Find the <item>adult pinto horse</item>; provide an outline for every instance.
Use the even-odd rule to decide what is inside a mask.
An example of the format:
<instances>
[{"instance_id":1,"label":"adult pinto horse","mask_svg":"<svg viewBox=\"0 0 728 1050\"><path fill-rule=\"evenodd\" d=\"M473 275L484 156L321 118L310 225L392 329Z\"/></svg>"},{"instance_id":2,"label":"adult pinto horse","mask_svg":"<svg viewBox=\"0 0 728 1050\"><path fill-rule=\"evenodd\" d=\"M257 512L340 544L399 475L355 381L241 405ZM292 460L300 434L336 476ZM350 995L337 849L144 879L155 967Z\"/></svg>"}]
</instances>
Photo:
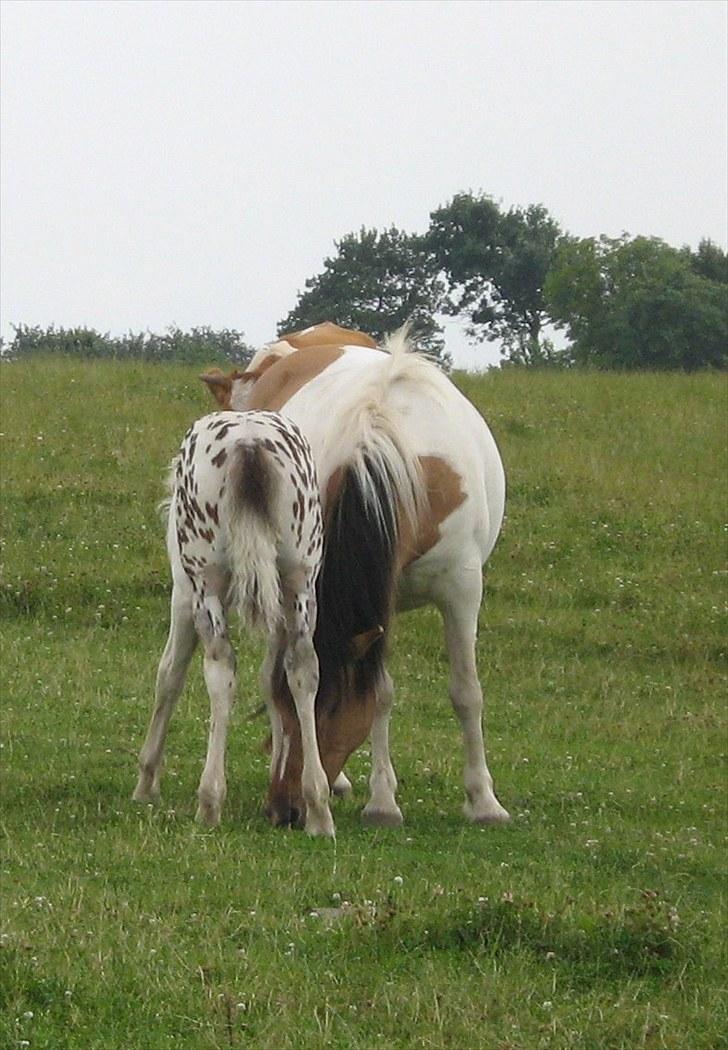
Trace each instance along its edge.
<instances>
[{"instance_id":1,"label":"adult pinto horse","mask_svg":"<svg viewBox=\"0 0 728 1050\"><path fill-rule=\"evenodd\" d=\"M495 544L504 514L505 480L499 452L489 429L477 411L434 364L412 350L405 332L394 334L380 350L369 336L326 323L289 335L257 352L246 372L213 370L202 376L222 409L262 409L279 411L296 422L312 446L321 492L325 526L324 558L318 586L318 621L314 641L321 670L315 713L321 761L332 787L349 786L342 772L347 758L371 731L372 763L369 800L361 816L369 824L396 825L403 819L395 798L397 783L389 753L388 730L393 698L393 683L384 666L385 639L393 612L433 602L442 614L450 666L450 697L464 735L466 815L474 823L499 823L509 816L496 798L485 757L482 726L482 694L476 670L476 631L482 596L482 568ZM267 810L274 824L300 823L304 818L301 785L302 752L300 732L279 660L269 658L263 670L264 688L281 724L273 736L286 751L286 762L273 755Z\"/></svg>"}]
</instances>

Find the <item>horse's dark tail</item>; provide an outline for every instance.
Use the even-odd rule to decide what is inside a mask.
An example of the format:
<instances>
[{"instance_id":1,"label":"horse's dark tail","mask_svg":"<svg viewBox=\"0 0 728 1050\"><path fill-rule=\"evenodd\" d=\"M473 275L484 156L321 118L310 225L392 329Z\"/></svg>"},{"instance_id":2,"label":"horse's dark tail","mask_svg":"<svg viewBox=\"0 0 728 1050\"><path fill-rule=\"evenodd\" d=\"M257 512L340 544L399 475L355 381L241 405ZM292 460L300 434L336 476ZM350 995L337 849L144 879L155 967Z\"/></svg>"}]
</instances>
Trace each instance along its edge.
<instances>
[{"instance_id":1,"label":"horse's dark tail","mask_svg":"<svg viewBox=\"0 0 728 1050\"><path fill-rule=\"evenodd\" d=\"M336 387L335 421L320 452L320 460L327 464L324 503L325 535L323 560L317 586L318 617L314 640L321 670L317 709L333 710L348 692L363 700L382 676L386 637L394 607L401 526L406 522L414 529L427 500L420 462L409 442L408 433L392 397L411 356L414 367L418 365L415 355L410 355L406 333L402 333L362 380L343 389Z\"/></svg>"},{"instance_id":2,"label":"horse's dark tail","mask_svg":"<svg viewBox=\"0 0 728 1050\"><path fill-rule=\"evenodd\" d=\"M400 528L404 519L416 519L425 497L419 461L408 452L389 413L374 405L366 426L367 440L357 449L351 460L337 471L329 486L323 563L318 583L318 619L315 642L321 668L321 701L327 706L335 706L348 689L363 698L377 683L382 674L387 632L394 609ZM355 641L363 635L370 635L363 653L357 653Z\"/></svg>"}]
</instances>

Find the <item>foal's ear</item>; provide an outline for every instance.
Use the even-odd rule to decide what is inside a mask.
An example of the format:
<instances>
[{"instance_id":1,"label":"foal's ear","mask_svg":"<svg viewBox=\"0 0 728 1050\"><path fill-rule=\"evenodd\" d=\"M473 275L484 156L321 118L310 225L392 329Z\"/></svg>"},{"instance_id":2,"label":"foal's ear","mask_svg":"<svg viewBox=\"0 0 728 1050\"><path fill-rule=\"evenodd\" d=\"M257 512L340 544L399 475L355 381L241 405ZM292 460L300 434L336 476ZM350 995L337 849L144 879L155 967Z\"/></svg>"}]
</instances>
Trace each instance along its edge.
<instances>
[{"instance_id":1,"label":"foal's ear","mask_svg":"<svg viewBox=\"0 0 728 1050\"><path fill-rule=\"evenodd\" d=\"M217 402L221 407L225 408L229 407L232 388L232 377L224 374L219 368L213 368L199 376L200 380L206 384Z\"/></svg>"},{"instance_id":2,"label":"foal's ear","mask_svg":"<svg viewBox=\"0 0 728 1050\"><path fill-rule=\"evenodd\" d=\"M351 640L349 644L351 657L356 661L362 660L367 654L371 648L385 633L384 628L380 625L377 626L368 631L357 634Z\"/></svg>"}]
</instances>

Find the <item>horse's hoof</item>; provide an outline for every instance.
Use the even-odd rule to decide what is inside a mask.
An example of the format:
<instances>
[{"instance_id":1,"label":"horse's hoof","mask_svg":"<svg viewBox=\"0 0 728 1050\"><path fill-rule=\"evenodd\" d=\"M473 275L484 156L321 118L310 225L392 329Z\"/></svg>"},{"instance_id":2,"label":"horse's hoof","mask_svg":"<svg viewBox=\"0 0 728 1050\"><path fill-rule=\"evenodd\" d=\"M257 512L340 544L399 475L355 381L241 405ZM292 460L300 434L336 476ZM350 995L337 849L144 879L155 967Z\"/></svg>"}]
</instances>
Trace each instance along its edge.
<instances>
[{"instance_id":1,"label":"horse's hoof","mask_svg":"<svg viewBox=\"0 0 728 1050\"><path fill-rule=\"evenodd\" d=\"M493 825L501 825L509 823L511 819L510 815L506 809L496 802L495 805L491 804L486 807L482 807L476 810L470 803L466 803L464 807L464 814L469 821L480 826Z\"/></svg>"},{"instance_id":2,"label":"horse's hoof","mask_svg":"<svg viewBox=\"0 0 728 1050\"><path fill-rule=\"evenodd\" d=\"M333 795L340 798L345 798L350 796L353 792L353 788L351 783L343 772L338 775L333 784L331 790Z\"/></svg>"},{"instance_id":3,"label":"horse's hoof","mask_svg":"<svg viewBox=\"0 0 728 1050\"><path fill-rule=\"evenodd\" d=\"M398 806L393 810L385 810L365 807L361 815L362 822L365 826L374 827L400 827L403 823L403 816Z\"/></svg>"}]
</instances>

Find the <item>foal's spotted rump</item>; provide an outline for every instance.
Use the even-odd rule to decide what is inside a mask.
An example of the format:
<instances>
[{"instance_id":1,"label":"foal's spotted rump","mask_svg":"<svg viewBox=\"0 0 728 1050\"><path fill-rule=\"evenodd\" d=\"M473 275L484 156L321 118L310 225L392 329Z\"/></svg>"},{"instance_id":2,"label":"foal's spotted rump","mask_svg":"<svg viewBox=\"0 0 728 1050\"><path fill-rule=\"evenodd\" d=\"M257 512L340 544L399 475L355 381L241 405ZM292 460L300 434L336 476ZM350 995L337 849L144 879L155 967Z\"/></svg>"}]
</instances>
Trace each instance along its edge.
<instances>
[{"instance_id":1,"label":"foal's spotted rump","mask_svg":"<svg viewBox=\"0 0 728 1050\"><path fill-rule=\"evenodd\" d=\"M226 585L244 619L273 630L280 617L276 564L303 574L303 590L312 593L321 558L323 532L315 469L310 448L297 426L274 412L220 412L200 419L187 431L174 466L173 494L170 509L170 528L174 525L172 556L177 555L193 590L195 614L211 616L211 596L220 596L220 584ZM233 526L244 510L266 528L276 550L270 549L270 565L255 560L255 573L250 572L253 551L244 549L251 539ZM235 552L248 560L243 573L235 573Z\"/></svg>"},{"instance_id":2,"label":"foal's spotted rump","mask_svg":"<svg viewBox=\"0 0 728 1050\"><path fill-rule=\"evenodd\" d=\"M295 707L303 755L302 786L306 829L312 834L333 835L334 829L328 801L330 788L317 749L314 707L320 672L313 642L317 611L315 586L322 558L323 532L319 492L311 448L295 423L271 411L243 412L226 411L201 418L188 430L173 466L167 541L173 578L170 633L158 670L155 707L139 763L139 777L134 797L141 802L158 799L162 756L169 721L183 686L187 668L198 638L204 647L204 674L211 705L208 753L198 791L198 818L209 825L218 823L226 792L225 755L227 727L235 693L235 661L227 630L227 611L234 604L244 622L261 624L269 634L268 664L281 663ZM290 744L275 708L269 701L273 740L271 776L281 776Z\"/></svg>"}]
</instances>

